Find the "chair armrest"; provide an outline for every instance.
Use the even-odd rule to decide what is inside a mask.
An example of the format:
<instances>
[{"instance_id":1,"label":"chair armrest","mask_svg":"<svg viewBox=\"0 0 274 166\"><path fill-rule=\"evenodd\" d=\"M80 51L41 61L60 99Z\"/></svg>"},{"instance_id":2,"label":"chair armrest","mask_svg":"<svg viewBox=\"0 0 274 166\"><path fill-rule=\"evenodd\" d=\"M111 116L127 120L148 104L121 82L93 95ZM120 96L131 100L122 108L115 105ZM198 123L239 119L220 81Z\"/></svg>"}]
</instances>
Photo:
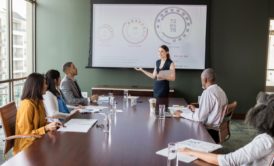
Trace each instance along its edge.
<instances>
[{"instance_id":1,"label":"chair armrest","mask_svg":"<svg viewBox=\"0 0 274 166\"><path fill-rule=\"evenodd\" d=\"M13 140L11 139L25 138L41 138L41 135L36 135L30 134L32 135L16 135L10 136L5 138L4 141Z\"/></svg>"}]
</instances>

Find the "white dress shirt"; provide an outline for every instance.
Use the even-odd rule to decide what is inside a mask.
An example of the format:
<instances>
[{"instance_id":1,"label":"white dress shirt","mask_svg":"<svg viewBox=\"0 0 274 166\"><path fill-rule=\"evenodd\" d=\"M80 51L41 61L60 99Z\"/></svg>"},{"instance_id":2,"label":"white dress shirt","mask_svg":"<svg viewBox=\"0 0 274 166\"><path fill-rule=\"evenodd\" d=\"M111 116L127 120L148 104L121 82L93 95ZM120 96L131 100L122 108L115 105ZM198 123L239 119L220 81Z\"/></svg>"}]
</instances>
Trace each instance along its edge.
<instances>
[{"instance_id":1,"label":"white dress shirt","mask_svg":"<svg viewBox=\"0 0 274 166\"><path fill-rule=\"evenodd\" d=\"M217 84L213 84L206 88L203 92L200 98L199 104L199 108L196 108L194 112L192 113L188 113L186 114L182 113L181 116L187 119L188 119L201 122L205 124L217 126L219 126L222 119L222 111L224 107L228 102L228 101L227 97L225 93Z\"/></svg>"},{"instance_id":2,"label":"white dress shirt","mask_svg":"<svg viewBox=\"0 0 274 166\"><path fill-rule=\"evenodd\" d=\"M269 135L265 133L258 135L250 142L250 143L239 149L231 153L224 155L218 155L218 162L220 166L249 166L269 166L274 156L274 142L273 138Z\"/></svg>"},{"instance_id":3,"label":"white dress shirt","mask_svg":"<svg viewBox=\"0 0 274 166\"><path fill-rule=\"evenodd\" d=\"M58 103L57 98L52 92L48 91L46 91L46 92L43 96L43 101L47 116L55 116L57 115L68 116L68 114L60 112L59 111ZM50 122L59 121L58 119L49 118L48 121Z\"/></svg>"}]
</instances>

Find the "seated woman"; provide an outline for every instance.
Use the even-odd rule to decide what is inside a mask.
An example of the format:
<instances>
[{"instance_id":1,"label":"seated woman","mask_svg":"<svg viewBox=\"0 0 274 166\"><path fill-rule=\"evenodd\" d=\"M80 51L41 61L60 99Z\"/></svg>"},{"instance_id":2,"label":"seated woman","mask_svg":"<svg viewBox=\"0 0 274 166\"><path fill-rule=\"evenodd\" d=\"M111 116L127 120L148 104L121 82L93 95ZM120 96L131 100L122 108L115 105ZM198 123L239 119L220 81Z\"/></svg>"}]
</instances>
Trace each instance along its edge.
<instances>
[{"instance_id":1,"label":"seated woman","mask_svg":"<svg viewBox=\"0 0 274 166\"><path fill-rule=\"evenodd\" d=\"M55 118L64 118L68 117L70 112L65 103L62 97L61 92L59 89L60 84L61 80L60 73L56 70L49 70L46 74L47 84L48 82L48 87L46 92L43 96L44 100L43 100L47 116L48 117L53 117L48 119L50 121L57 121L59 120ZM74 112L73 110L72 114Z\"/></svg>"},{"instance_id":2,"label":"seated woman","mask_svg":"<svg viewBox=\"0 0 274 166\"><path fill-rule=\"evenodd\" d=\"M252 108L249 111L246 116L246 123L252 126L258 130L259 134L249 143L243 147L231 153L223 155L219 154L207 153L189 149L187 148L179 149L180 152L184 154L194 156L203 160L209 163L225 166L243 165L266 166L270 165L274 155L274 117L274 99L270 97L260 96L266 94L259 94L257 98L257 104ZM262 99L263 98L267 101L258 101L258 99Z\"/></svg>"},{"instance_id":3,"label":"seated woman","mask_svg":"<svg viewBox=\"0 0 274 166\"><path fill-rule=\"evenodd\" d=\"M20 135L33 134L42 135L49 131L53 131L60 127L62 123L54 122L47 124L44 106L43 103L43 99L42 95L46 92L47 86L44 76L38 73L31 73L27 78L24 85L20 103L19 107L17 111L16 117L15 134ZM21 138L15 140L13 151L15 155L16 154L30 145L31 145L35 138Z\"/></svg>"}]
</instances>

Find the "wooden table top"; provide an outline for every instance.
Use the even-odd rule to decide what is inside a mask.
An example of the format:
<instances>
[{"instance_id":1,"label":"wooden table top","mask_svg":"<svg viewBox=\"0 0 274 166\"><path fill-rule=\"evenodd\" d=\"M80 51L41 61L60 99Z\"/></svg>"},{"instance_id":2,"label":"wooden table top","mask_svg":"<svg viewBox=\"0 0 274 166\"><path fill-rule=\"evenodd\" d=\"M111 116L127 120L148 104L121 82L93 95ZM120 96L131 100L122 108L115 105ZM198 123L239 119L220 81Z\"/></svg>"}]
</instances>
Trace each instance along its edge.
<instances>
[{"instance_id":1,"label":"wooden table top","mask_svg":"<svg viewBox=\"0 0 274 166\"><path fill-rule=\"evenodd\" d=\"M167 118L163 120L158 119L150 115L149 108L148 98L143 97L138 99L137 106L131 107L112 117L110 133L104 133L103 130L95 125L86 133L60 132L48 133L41 138L36 140L30 147L14 156L4 163L4 165L11 165L50 166L54 165L63 166L72 166L76 165L87 166L91 165L96 166L157 166L166 165L166 158L155 154L155 152L166 147L169 142L177 142L192 138L210 142L214 142L202 124L181 118ZM83 114L77 113L74 118L93 118L98 119L97 124L102 124L103 116L98 114ZM181 99L169 98L169 105L178 104L187 104ZM207 164L198 160L190 164L179 162L179 165L203 165ZM121 97L118 97L118 103L117 108L121 110L124 106Z\"/></svg>"}]
</instances>

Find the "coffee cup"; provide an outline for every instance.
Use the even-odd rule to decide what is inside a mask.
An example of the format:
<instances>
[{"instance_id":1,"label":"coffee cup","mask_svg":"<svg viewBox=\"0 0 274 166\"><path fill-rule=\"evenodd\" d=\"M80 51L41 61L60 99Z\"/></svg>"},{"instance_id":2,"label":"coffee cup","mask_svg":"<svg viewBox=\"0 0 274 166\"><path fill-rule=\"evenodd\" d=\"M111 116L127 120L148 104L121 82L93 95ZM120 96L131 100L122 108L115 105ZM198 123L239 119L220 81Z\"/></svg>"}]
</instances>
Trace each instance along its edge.
<instances>
[{"instance_id":1,"label":"coffee cup","mask_svg":"<svg viewBox=\"0 0 274 166\"><path fill-rule=\"evenodd\" d=\"M149 99L150 107L150 111L151 113L155 113L156 105L156 98L151 98Z\"/></svg>"}]
</instances>

